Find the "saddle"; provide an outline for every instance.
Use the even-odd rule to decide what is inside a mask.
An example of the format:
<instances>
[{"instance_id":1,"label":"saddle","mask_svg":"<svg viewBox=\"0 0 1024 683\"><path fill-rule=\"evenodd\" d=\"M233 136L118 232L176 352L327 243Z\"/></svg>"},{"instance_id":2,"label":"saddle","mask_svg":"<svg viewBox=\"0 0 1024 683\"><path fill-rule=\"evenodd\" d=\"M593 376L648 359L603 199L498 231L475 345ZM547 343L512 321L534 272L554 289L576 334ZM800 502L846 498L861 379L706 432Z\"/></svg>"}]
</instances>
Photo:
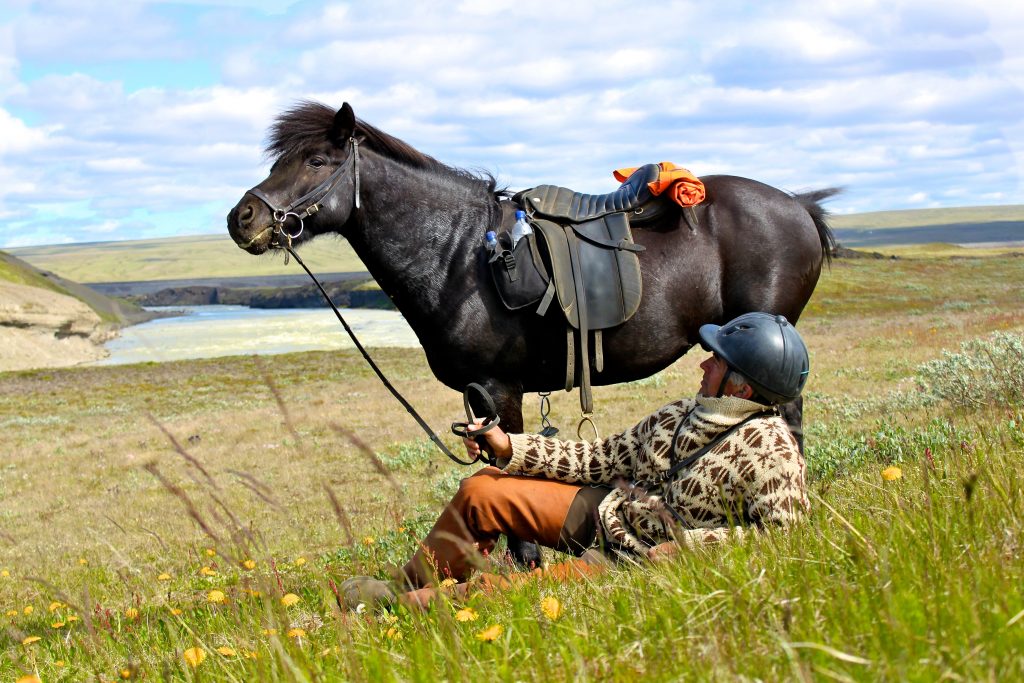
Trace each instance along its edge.
<instances>
[{"instance_id":1,"label":"saddle","mask_svg":"<svg viewBox=\"0 0 1024 683\"><path fill-rule=\"evenodd\" d=\"M669 201L651 194L647 185L657 177L659 169L655 163L638 168L616 191L599 195L579 193L565 187L543 185L517 193L510 203L527 211L535 234L523 238L513 247L507 233L498 234L498 244L490 258L491 270L500 297L507 308L514 311L537 303L536 313L545 315L556 298L567 324L566 392L577 386L576 362L579 358L580 402L584 415L592 414L591 363L598 374L604 370L602 330L618 326L629 320L638 309L643 291L638 254L646 248L633 242L630 225L652 221L666 211L679 208ZM591 332L594 340L592 360L590 341Z\"/></svg>"}]
</instances>

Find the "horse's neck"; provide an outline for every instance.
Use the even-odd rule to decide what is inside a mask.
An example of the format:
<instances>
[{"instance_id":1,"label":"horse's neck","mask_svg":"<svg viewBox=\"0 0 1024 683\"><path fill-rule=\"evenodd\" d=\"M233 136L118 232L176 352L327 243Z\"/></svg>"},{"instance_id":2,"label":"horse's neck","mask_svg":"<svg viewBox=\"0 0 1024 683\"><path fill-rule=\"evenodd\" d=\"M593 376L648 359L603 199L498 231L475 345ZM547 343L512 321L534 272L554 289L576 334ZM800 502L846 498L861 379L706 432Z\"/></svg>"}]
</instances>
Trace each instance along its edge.
<instances>
[{"instance_id":1,"label":"horse's neck","mask_svg":"<svg viewBox=\"0 0 1024 683\"><path fill-rule=\"evenodd\" d=\"M350 231L349 241L375 279L413 325L431 320L451 302L451 293L476 285L475 254L498 210L494 199L486 189L473 181L439 174L433 171L407 167L375 156L368 158L362 166L361 207L356 229Z\"/></svg>"}]
</instances>

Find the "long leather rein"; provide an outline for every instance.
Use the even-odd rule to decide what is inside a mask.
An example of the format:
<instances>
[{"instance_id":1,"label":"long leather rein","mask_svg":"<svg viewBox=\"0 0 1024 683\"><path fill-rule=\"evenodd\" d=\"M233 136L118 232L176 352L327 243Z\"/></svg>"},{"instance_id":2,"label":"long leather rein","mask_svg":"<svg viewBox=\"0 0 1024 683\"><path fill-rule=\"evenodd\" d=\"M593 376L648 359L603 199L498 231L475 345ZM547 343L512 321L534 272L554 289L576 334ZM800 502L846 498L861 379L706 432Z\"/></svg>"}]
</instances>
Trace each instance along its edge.
<instances>
[{"instance_id":1,"label":"long leather rein","mask_svg":"<svg viewBox=\"0 0 1024 683\"><path fill-rule=\"evenodd\" d=\"M291 242L303 233L304 219L318 212L322 203L336 188L347 165L343 163L324 181L312 190L283 208L278 208L259 188L252 188L248 192L264 203L271 209L274 221L268 229L274 229L272 247L285 250L303 269L313 281L362 356L384 385L409 413L426 433L431 441L451 460L463 466L473 465L479 458L469 461L462 460L447 447L414 408L390 382L364 348L321 283L292 248ZM352 151L352 170L354 178L354 210L361 209L358 142L353 135L350 139ZM299 222L299 230L292 235L285 228L285 223L289 217L295 217ZM298 214L297 208L308 202L312 202ZM265 234L265 230L257 234L249 244ZM483 429L472 435L483 433Z\"/></svg>"}]
</instances>

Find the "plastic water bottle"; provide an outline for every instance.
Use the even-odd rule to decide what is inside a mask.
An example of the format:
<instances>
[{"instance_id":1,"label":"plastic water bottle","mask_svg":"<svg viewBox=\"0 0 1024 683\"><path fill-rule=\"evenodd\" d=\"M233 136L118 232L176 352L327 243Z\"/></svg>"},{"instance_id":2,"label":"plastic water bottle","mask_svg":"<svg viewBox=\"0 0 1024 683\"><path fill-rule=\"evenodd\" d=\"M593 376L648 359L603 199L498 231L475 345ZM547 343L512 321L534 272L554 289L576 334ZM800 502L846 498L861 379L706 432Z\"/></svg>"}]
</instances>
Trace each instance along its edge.
<instances>
[{"instance_id":1,"label":"plastic water bottle","mask_svg":"<svg viewBox=\"0 0 1024 683\"><path fill-rule=\"evenodd\" d=\"M526 235L531 234L533 231L526 217L525 211L521 210L517 210L515 215L516 221L511 231L511 240L513 249L520 239Z\"/></svg>"},{"instance_id":2,"label":"plastic water bottle","mask_svg":"<svg viewBox=\"0 0 1024 683\"><path fill-rule=\"evenodd\" d=\"M495 231L487 231L485 237L485 247L487 251L492 252L496 250L498 243Z\"/></svg>"}]
</instances>

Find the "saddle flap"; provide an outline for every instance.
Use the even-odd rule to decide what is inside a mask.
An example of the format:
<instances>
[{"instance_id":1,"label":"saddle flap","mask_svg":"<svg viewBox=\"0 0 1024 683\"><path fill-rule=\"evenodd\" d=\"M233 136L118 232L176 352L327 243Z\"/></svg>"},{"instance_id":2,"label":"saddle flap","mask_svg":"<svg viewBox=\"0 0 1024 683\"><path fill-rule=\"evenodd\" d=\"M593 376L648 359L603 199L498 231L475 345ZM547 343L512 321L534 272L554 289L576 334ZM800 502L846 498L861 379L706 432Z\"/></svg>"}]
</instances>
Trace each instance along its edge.
<instances>
[{"instance_id":1,"label":"saddle flap","mask_svg":"<svg viewBox=\"0 0 1024 683\"><path fill-rule=\"evenodd\" d=\"M562 226L544 219L535 219L535 226L545 242L550 261L550 276L554 283L559 304L569 324L578 330L581 326L580 307L585 306L583 318L588 329L595 330L614 327L625 322L635 314L639 307L642 291L640 264L636 252L640 247L633 244L627 216L621 213L610 215L578 225Z\"/></svg>"},{"instance_id":2,"label":"saddle flap","mask_svg":"<svg viewBox=\"0 0 1024 683\"><path fill-rule=\"evenodd\" d=\"M640 266L631 235L627 215L620 213L605 216L599 219L573 226L573 230L582 238L578 242L580 268L584 284L589 329L599 330L617 326L629 320L638 309L641 299L642 287ZM606 244L616 244L617 248L601 246Z\"/></svg>"},{"instance_id":3,"label":"saddle flap","mask_svg":"<svg viewBox=\"0 0 1024 683\"><path fill-rule=\"evenodd\" d=\"M569 324L575 328L579 328L579 317L569 241L564 228L556 223L543 219L534 219L534 226L544 241L549 259L549 270L550 278L554 283L559 305Z\"/></svg>"}]
</instances>

